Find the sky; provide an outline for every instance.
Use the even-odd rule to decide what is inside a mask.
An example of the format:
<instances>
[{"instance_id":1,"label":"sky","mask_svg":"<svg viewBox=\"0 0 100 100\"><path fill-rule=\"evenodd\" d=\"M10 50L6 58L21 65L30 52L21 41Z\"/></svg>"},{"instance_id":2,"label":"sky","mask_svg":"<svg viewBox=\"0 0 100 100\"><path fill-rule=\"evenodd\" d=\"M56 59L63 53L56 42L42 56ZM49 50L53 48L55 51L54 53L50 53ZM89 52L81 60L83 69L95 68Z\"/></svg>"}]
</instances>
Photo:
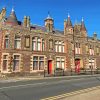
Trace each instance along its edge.
<instances>
[{"instance_id":1,"label":"sky","mask_svg":"<svg viewBox=\"0 0 100 100\"><path fill-rule=\"evenodd\" d=\"M5 16L9 16L10 13L12 8L14 8L18 20L23 21L24 16L30 16L31 20L31 23L34 24L40 25L44 26L44 20L48 15L48 11L50 12L50 16L54 19L54 25L55 29L63 30L64 26L64 19L67 19L68 13L70 14L71 20L74 26L75 22L80 23L83 16L84 20L84 22L87 29L87 32L89 36L93 36L93 33L96 32L99 39L100 39L100 0L0 0L0 9L1 11L2 7L6 7L7 11L7 15Z\"/></svg>"}]
</instances>

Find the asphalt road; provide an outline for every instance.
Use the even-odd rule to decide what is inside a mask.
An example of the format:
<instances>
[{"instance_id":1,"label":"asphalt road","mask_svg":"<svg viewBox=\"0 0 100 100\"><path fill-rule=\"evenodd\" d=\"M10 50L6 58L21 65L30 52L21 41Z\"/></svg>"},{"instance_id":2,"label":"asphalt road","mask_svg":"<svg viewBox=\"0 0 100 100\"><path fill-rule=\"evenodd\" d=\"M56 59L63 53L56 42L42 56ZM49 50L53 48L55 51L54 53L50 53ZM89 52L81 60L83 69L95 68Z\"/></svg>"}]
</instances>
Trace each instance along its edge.
<instances>
[{"instance_id":1,"label":"asphalt road","mask_svg":"<svg viewBox=\"0 0 100 100\"><path fill-rule=\"evenodd\" d=\"M98 77L85 77L81 78L81 75L80 77L72 78L71 77L67 78L66 77L58 78L42 79L36 80L22 81L16 82L4 83L0 83L0 100L40 100L44 98L46 98L52 96L59 95L61 94L70 92L78 90L92 87L96 86L100 86L100 79L99 75Z\"/></svg>"}]
</instances>

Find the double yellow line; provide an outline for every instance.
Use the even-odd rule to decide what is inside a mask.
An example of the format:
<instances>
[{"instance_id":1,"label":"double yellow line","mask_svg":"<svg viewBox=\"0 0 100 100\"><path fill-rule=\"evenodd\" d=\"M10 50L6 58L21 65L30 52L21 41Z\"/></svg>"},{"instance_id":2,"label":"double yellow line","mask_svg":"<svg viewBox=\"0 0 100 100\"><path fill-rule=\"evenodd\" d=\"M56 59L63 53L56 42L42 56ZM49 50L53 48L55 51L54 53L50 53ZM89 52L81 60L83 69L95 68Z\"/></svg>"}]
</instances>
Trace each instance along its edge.
<instances>
[{"instance_id":1,"label":"double yellow line","mask_svg":"<svg viewBox=\"0 0 100 100\"><path fill-rule=\"evenodd\" d=\"M40 100L61 100L61 98L66 98L66 97L75 95L85 93L91 91L96 90L100 88L100 86L96 86L96 87L89 88L76 91L72 92L59 95L55 96L42 99Z\"/></svg>"}]
</instances>

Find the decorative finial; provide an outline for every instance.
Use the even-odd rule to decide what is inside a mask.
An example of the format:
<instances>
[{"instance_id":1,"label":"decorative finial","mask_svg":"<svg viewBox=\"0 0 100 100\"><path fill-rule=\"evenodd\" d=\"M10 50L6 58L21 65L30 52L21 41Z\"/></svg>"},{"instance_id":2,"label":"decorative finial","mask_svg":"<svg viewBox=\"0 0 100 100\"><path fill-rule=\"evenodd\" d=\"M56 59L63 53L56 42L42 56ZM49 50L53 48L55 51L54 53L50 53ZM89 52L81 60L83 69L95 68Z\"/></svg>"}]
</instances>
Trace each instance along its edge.
<instances>
[{"instance_id":1,"label":"decorative finial","mask_svg":"<svg viewBox=\"0 0 100 100\"><path fill-rule=\"evenodd\" d=\"M6 7L4 7L1 9L6 9Z\"/></svg>"},{"instance_id":2,"label":"decorative finial","mask_svg":"<svg viewBox=\"0 0 100 100\"><path fill-rule=\"evenodd\" d=\"M50 12L48 10L48 18L50 18Z\"/></svg>"},{"instance_id":3,"label":"decorative finial","mask_svg":"<svg viewBox=\"0 0 100 100\"><path fill-rule=\"evenodd\" d=\"M84 19L82 16L82 21L83 23Z\"/></svg>"},{"instance_id":4,"label":"decorative finial","mask_svg":"<svg viewBox=\"0 0 100 100\"><path fill-rule=\"evenodd\" d=\"M14 12L14 8L12 8L12 12Z\"/></svg>"},{"instance_id":5,"label":"decorative finial","mask_svg":"<svg viewBox=\"0 0 100 100\"><path fill-rule=\"evenodd\" d=\"M70 17L70 14L68 12L68 17Z\"/></svg>"}]
</instances>

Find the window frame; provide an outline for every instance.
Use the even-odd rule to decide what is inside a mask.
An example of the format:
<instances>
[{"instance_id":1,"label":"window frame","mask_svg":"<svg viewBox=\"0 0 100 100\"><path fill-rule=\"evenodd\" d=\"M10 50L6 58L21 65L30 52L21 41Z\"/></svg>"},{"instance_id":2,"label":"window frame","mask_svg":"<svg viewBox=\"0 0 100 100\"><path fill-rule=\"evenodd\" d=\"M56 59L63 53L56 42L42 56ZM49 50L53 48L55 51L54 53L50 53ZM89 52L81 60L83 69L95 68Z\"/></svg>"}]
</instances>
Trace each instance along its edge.
<instances>
[{"instance_id":1,"label":"window frame","mask_svg":"<svg viewBox=\"0 0 100 100\"><path fill-rule=\"evenodd\" d=\"M60 40L56 40L55 43L55 52L57 52L64 53L65 51L65 45L64 41Z\"/></svg>"},{"instance_id":2,"label":"window frame","mask_svg":"<svg viewBox=\"0 0 100 100\"><path fill-rule=\"evenodd\" d=\"M15 53L13 55L13 62L12 71L15 72L19 72L20 71L21 59L21 54ZM19 61L19 63L18 70L14 70L14 65L15 61ZM14 59L14 56L19 56L19 59Z\"/></svg>"},{"instance_id":3,"label":"window frame","mask_svg":"<svg viewBox=\"0 0 100 100\"><path fill-rule=\"evenodd\" d=\"M17 49L21 49L21 37L19 36L15 36L14 43L14 48ZM18 43L19 41L20 45L19 47L17 43ZM17 38L17 39L16 40L16 38Z\"/></svg>"},{"instance_id":4,"label":"window frame","mask_svg":"<svg viewBox=\"0 0 100 100\"><path fill-rule=\"evenodd\" d=\"M1 72L5 73L8 72L8 68L9 60L9 53L3 53L2 55L2 59L1 66L2 64L1 71ZM3 64L5 60L7 60L6 70L3 70ZM3 59L3 58L6 54L7 58L7 59Z\"/></svg>"},{"instance_id":5,"label":"window frame","mask_svg":"<svg viewBox=\"0 0 100 100\"><path fill-rule=\"evenodd\" d=\"M32 58L32 71L43 71L44 70L45 62L45 55L33 55ZM42 68L41 69L40 62L44 62L42 63L44 64ZM34 66L34 63L37 62L37 66ZM36 61L35 59L34 61L34 57L37 57ZM43 57L43 60L40 59L40 57ZM33 67L38 67L36 69Z\"/></svg>"},{"instance_id":6,"label":"window frame","mask_svg":"<svg viewBox=\"0 0 100 100\"><path fill-rule=\"evenodd\" d=\"M65 62L66 60L64 56L56 56L56 68L60 68L64 70L65 68ZM57 63L59 63L59 67L57 67ZM64 66L62 66L62 63L64 63ZM58 59L60 60L57 60Z\"/></svg>"},{"instance_id":7,"label":"window frame","mask_svg":"<svg viewBox=\"0 0 100 100\"><path fill-rule=\"evenodd\" d=\"M42 38L36 36L32 38L32 51L45 51L45 40Z\"/></svg>"},{"instance_id":8,"label":"window frame","mask_svg":"<svg viewBox=\"0 0 100 100\"><path fill-rule=\"evenodd\" d=\"M9 48L9 35L5 35L4 40L4 48L7 49ZM7 42L8 40L8 44ZM7 40L7 41L6 42L6 40ZM8 45L8 46L7 47L7 45Z\"/></svg>"}]
</instances>

